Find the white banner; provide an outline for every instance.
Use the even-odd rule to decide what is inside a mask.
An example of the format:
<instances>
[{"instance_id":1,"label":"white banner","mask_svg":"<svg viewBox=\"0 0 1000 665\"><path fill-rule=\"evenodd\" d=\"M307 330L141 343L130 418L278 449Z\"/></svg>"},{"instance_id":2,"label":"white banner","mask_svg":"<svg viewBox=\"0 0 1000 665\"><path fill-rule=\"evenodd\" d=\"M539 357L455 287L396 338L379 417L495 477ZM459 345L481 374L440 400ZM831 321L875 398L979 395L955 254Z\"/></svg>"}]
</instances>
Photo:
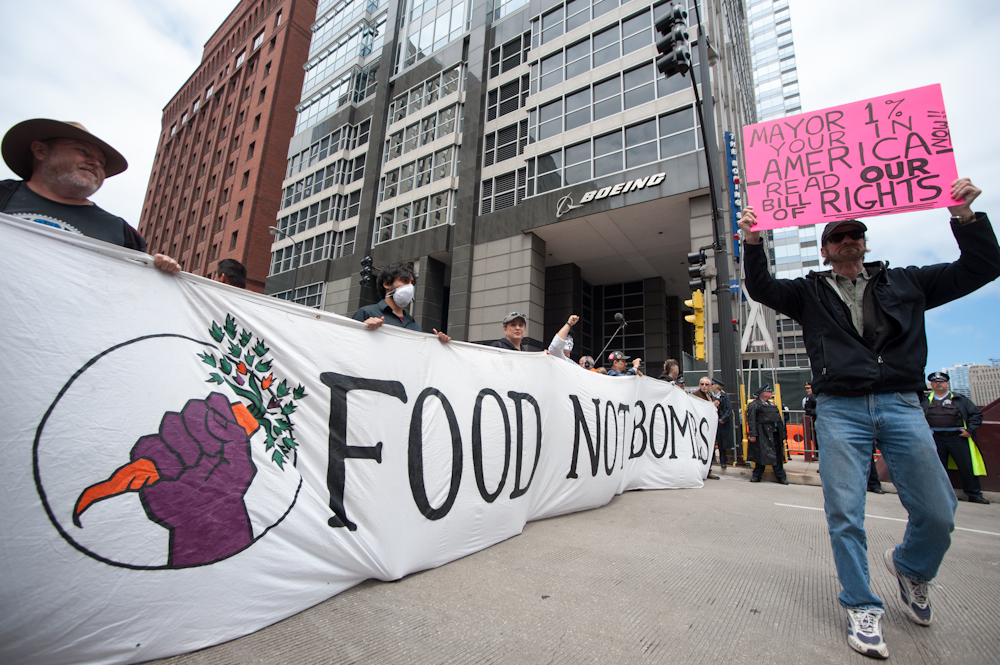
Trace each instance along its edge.
<instances>
[{"instance_id":1,"label":"white banner","mask_svg":"<svg viewBox=\"0 0 1000 665\"><path fill-rule=\"evenodd\" d=\"M718 423L712 406L669 384L647 378L602 376L543 353L519 353L459 342L443 344L435 337L386 326L374 332L354 321L187 275L171 276L154 269L148 256L0 215L0 244L7 260L0 292L0 334L3 340L2 459L0 466L0 663L131 663L187 652L245 635L308 608L370 577L388 581L446 563L519 534L527 521L601 506L626 489L702 487Z\"/></svg>"}]
</instances>

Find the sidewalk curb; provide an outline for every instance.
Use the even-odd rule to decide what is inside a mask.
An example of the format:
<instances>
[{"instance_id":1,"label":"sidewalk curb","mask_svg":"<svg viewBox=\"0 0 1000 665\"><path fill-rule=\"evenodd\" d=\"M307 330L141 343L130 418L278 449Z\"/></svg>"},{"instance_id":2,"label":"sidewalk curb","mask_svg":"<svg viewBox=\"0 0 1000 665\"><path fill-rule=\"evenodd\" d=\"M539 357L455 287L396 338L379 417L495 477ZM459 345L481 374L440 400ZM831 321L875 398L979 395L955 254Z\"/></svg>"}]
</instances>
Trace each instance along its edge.
<instances>
[{"instance_id":1,"label":"sidewalk curb","mask_svg":"<svg viewBox=\"0 0 1000 665\"><path fill-rule=\"evenodd\" d=\"M808 462L792 459L783 465L789 484L814 486L821 487L823 483L818 472L819 464L815 462ZM711 471L724 478L739 479L749 481L752 475L752 469L743 464L726 466L725 470L718 470L717 463ZM769 467L766 468L762 477L762 482L777 482L773 470ZM892 482L882 481L881 486L886 494L899 494ZM983 495L992 502L1000 502L1000 492L983 491ZM958 499L963 502L967 501L967 497L960 488L955 488L955 492Z\"/></svg>"}]
</instances>

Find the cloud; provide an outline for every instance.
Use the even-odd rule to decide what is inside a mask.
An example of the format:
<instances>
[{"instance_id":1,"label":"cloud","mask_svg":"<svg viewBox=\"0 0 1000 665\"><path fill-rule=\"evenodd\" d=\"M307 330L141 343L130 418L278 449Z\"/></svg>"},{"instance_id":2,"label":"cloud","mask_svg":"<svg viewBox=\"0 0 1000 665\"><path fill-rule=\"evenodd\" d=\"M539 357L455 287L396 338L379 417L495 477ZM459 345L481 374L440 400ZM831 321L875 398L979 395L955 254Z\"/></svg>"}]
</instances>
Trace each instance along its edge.
<instances>
[{"instance_id":1,"label":"cloud","mask_svg":"<svg viewBox=\"0 0 1000 665\"><path fill-rule=\"evenodd\" d=\"M0 133L26 118L44 117L79 121L124 154L130 165L126 172L109 180L92 199L103 207L137 225L159 137L162 109L200 63L203 45L235 6L234 0L177 0L167 3L136 3L125 0L103 0L99 3L83 3L64 0L33 3L9 3L4 7L6 32L0 44L0 60L17 65L5 67L3 83L5 94L0 102ZM16 178L5 165L0 165L0 178Z\"/></svg>"},{"instance_id":2,"label":"cloud","mask_svg":"<svg viewBox=\"0 0 1000 665\"><path fill-rule=\"evenodd\" d=\"M995 110L1000 104L1000 90L983 78L994 79L993 65L1000 60L1000 42L994 37L1000 30L1000 4L986 0L958 0L945 6L932 1L870 0L789 0L802 104L805 110L815 110L935 83L941 83L960 176L968 177L984 191L973 208L992 212L1000 220L1000 160L995 159L1000 143L993 128ZM944 209L867 219L872 257L889 260L893 265L918 265L956 260L959 252L948 227L948 212ZM949 23L961 22L961 38L950 38Z\"/></svg>"}]
</instances>

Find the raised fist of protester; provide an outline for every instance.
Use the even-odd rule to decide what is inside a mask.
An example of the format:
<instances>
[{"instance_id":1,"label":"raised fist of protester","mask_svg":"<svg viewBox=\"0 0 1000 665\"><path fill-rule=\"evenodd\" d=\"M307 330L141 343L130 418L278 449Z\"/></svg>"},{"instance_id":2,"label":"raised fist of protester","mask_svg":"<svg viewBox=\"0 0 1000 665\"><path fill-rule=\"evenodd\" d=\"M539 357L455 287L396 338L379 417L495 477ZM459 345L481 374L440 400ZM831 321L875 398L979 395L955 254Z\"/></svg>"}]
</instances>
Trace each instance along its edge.
<instances>
[{"instance_id":1,"label":"raised fist of protester","mask_svg":"<svg viewBox=\"0 0 1000 665\"><path fill-rule=\"evenodd\" d=\"M971 221L974 217L974 213L971 207L972 202L983 192L980 189L974 186L969 178L959 178L952 183L951 194L953 199L962 201L962 205L949 207L949 211L952 216L960 217L965 221Z\"/></svg>"},{"instance_id":2,"label":"raised fist of protester","mask_svg":"<svg viewBox=\"0 0 1000 665\"><path fill-rule=\"evenodd\" d=\"M739 228L743 230L744 241L750 244L758 244L760 241L760 233L751 229L756 223L756 216L753 207L748 206L743 208L741 217L738 223Z\"/></svg>"},{"instance_id":3,"label":"raised fist of protester","mask_svg":"<svg viewBox=\"0 0 1000 665\"><path fill-rule=\"evenodd\" d=\"M140 491L148 518L171 531L170 566L189 566L218 560L241 550L252 542L252 532L243 497L256 472L251 456L249 435L256 427L256 422L243 405L237 403L238 416L224 395L213 392L206 400L194 399L188 401L181 413L169 412L162 417L158 434L141 437L131 451L132 462L118 469L110 479L87 488L81 495L74 510L74 522L79 527L81 514L94 502L128 491Z\"/></svg>"}]
</instances>

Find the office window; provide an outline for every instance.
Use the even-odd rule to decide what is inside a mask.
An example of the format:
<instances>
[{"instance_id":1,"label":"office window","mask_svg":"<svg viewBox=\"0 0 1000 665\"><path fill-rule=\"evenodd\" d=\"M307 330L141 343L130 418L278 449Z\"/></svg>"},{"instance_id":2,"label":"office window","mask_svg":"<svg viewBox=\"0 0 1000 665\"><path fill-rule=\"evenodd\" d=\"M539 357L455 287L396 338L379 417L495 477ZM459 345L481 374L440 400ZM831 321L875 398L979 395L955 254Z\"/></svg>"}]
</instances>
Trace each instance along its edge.
<instances>
[{"instance_id":1,"label":"office window","mask_svg":"<svg viewBox=\"0 0 1000 665\"><path fill-rule=\"evenodd\" d=\"M623 156L622 147L622 130L618 130L594 139L594 178L617 172L622 170Z\"/></svg>"},{"instance_id":2,"label":"office window","mask_svg":"<svg viewBox=\"0 0 1000 665\"><path fill-rule=\"evenodd\" d=\"M568 185L585 182L591 179L591 142L588 140L565 149L565 183Z\"/></svg>"},{"instance_id":3,"label":"office window","mask_svg":"<svg viewBox=\"0 0 1000 665\"><path fill-rule=\"evenodd\" d=\"M657 131L655 118L625 129L626 155L626 168L631 168L657 160Z\"/></svg>"},{"instance_id":4,"label":"office window","mask_svg":"<svg viewBox=\"0 0 1000 665\"><path fill-rule=\"evenodd\" d=\"M538 137L540 141L556 135L562 131L562 99L558 99L539 108L538 115L539 122Z\"/></svg>"},{"instance_id":5,"label":"office window","mask_svg":"<svg viewBox=\"0 0 1000 665\"><path fill-rule=\"evenodd\" d=\"M562 149L550 153L536 157L537 182L536 180L537 191L539 194L550 190L557 189L562 186L561 167L562 169Z\"/></svg>"},{"instance_id":6,"label":"office window","mask_svg":"<svg viewBox=\"0 0 1000 665\"><path fill-rule=\"evenodd\" d=\"M560 51L540 61L540 75L539 90L543 90L563 82L563 52Z\"/></svg>"},{"instance_id":7,"label":"office window","mask_svg":"<svg viewBox=\"0 0 1000 665\"><path fill-rule=\"evenodd\" d=\"M481 214L487 214L494 211L514 206L526 196L526 184L528 172L528 168L522 168L482 181Z\"/></svg>"},{"instance_id":8,"label":"office window","mask_svg":"<svg viewBox=\"0 0 1000 665\"><path fill-rule=\"evenodd\" d=\"M541 22L541 43L544 44L563 34L564 27L563 23L564 13L564 8L560 6L556 9L542 15Z\"/></svg>"},{"instance_id":9,"label":"office window","mask_svg":"<svg viewBox=\"0 0 1000 665\"><path fill-rule=\"evenodd\" d=\"M566 96L566 114L565 129L568 131L589 123L591 119L590 113L591 109L591 91L589 87L577 92Z\"/></svg>"},{"instance_id":10,"label":"office window","mask_svg":"<svg viewBox=\"0 0 1000 665\"><path fill-rule=\"evenodd\" d=\"M416 123L406 128L405 132L404 147L404 152L410 152L419 146L419 137L420 133L419 128L419 123Z\"/></svg>"},{"instance_id":11,"label":"office window","mask_svg":"<svg viewBox=\"0 0 1000 665\"><path fill-rule=\"evenodd\" d=\"M657 95L654 86L654 63L648 63L625 72L624 77L624 94L625 108L629 109L653 101Z\"/></svg>"},{"instance_id":12,"label":"office window","mask_svg":"<svg viewBox=\"0 0 1000 665\"><path fill-rule=\"evenodd\" d=\"M593 67L595 68L613 61L619 58L621 54L619 46L620 36L619 24L616 24L593 35Z\"/></svg>"},{"instance_id":13,"label":"office window","mask_svg":"<svg viewBox=\"0 0 1000 665\"><path fill-rule=\"evenodd\" d=\"M593 119L595 122L612 114L618 113L622 110L621 101L621 77L617 75L616 76L594 85L593 92L594 99L593 114Z\"/></svg>"},{"instance_id":14,"label":"office window","mask_svg":"<svg viewBox=\"0 0 1000 665\"><path fill-rule=\"evenodd\" d=\"M565 76L567 80L590 70L591 41L589 37L568 47L565 50L566 72Z\"/></svg>"},{"instance_id":15,"label":"office window","mask_svg":"<svg viewBox=\"0 0 1000 665\"><path fill-rule=\"evenodd\" d=\"M622 49L623 55L631 53L654 42L653 37L651 13L648 9L637 15L627 19L622 22Z\"/></svg>"}]
</instances>

